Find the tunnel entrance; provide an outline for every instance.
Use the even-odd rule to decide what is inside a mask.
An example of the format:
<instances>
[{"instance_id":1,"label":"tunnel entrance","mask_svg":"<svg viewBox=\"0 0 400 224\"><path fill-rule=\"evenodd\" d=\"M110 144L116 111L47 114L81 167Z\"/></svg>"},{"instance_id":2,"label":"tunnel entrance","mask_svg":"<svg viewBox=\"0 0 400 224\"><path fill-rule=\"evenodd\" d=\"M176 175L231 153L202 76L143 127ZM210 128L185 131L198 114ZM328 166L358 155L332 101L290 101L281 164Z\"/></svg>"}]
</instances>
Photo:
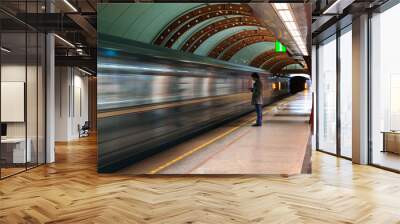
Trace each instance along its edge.
<instances>
[{"instance_id":1,"label":"tunnel entrance","mask_svg":"<svg viewBox=\"0 0 400 224\"><path fill-rule=\"evenodd\" d=\"M308 77L304 76L292 76L290 80L290 93L293 94L303 91L309 88L311 85L310 83L311 81Z\"/></svg>"}]
</instances>

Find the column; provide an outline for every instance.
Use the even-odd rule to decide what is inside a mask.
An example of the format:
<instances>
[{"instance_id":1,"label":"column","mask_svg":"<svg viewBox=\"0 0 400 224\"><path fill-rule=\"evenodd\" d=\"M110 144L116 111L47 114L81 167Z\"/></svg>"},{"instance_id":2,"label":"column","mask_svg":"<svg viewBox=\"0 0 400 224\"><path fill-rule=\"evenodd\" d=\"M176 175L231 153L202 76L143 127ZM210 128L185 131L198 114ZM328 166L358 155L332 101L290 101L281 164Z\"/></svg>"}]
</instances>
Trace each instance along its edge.
<instances>
[{"instance_id":1,"label":"column","mask_svg":"<svg viewBox=\"0 0 400 224\"><path fill-rule=\"evenodd\" d=\"M54 34L47 34L46 37L46 97L46 163L51 163L55 161L55 146L54 142L55 130L55 49Z\"/></svg>"},{"instance_id":2,"label":"column","mask_svg":"<svg viewBox=\"0 0 400 224\"><path fill-rule=\"evenodd\" d=\"M352 105L353 109L352 114L352 159L354 163L361 164L368 164L368 88L368 15L364 14L357 18L353 19L352 50L353 51L352 60L353 67L352 68L352 96L353 94Z\"/></svg>"},{"instance_id":3,"label":"column","mask_svg":"<svg viewBox=\"0 0 400 224\"><path fill-rule=\"evenodd\" d=\"M55 134L55 38L53 33L47 33L46 36L46 97L46 163L50 163L55 162L55 146L54 142ZM51 1L46 1L46 13L54 12L54 6Z\"/></svg>"}]
</instances>

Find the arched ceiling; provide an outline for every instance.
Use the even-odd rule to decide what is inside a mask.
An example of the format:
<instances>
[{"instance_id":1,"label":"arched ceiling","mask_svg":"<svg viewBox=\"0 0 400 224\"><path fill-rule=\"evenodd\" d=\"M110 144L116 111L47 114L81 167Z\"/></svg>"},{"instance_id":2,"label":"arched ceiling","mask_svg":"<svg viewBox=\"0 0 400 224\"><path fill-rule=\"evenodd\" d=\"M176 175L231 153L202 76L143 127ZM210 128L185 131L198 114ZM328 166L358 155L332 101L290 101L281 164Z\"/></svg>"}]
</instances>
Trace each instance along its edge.
<instances>
[{"instance_id":1,"label":"arched ceiling","mask_svg":"<svg viewBox=\"0 0 400 224\"><path fill-rule=\"evenodd\" d=\"M223 30L209 37L207 41L202 43L194 52L195 54L202 55L206 55L210 57L217 58L222 51L226 49L230 45L232 41L228 41L226 40L231 38L229 37L237 36L237 34L239 34L243 32L251 31L255 31L260 28L257 26L237 26L239 27L234 27L226 29Z\"/></svg>"},{"instance_id":2,"label":"arched ceiling","mask_svg":"<svg viewBox=\"0 0 400 224\"><path fill-rule=\"evenodd\" d=\"M182 48L182 50L190 52L192 52L201 44L207 40L211 36L231 27L250 26L260 26L260 25L255 17L251 17L245 16L247 17L240 17L228 18L212 23L200 30L193 34L185 43Z\"/></svg>"},{"instance_id":3,"label":"arched ceiling","mask_svg":"<svg viewBox=\"0 0 400 224\"><path fill-rule=\"evenodd\" d=\"M234 55L229 59L230 62L243 64L248 65L250 65L251 61L258 55L265 51L268 51L274 49L275 45L271 42L258 42L245 47L240 50ZM269 68L268 68L264 68L262 69L269 70Z\"/></svg>"},{"instance_id":4,"label":"arched ceiling","mask_svg":"<svg viewBox=\"0 0 400 224\"><path fill-rule=\"evenodd\" d=\"M162 31L153 42L154 44L159 45L170 47L177 39L192 27L196 25L205 21L212 21L213 18L223 18L229 16L242 16L247 17L251 16L251 9L248 5L240 4L228 4L215 4L211 5L207 4L203 4L195 9L188 11L182 15L176 18L166 27Z\"/></svg>"},{"instance_id":5,"label":"arched ceiling","mask_svg":"<svg viewBox=\"0 0 400 224\"><path fill-rule=\"evenodd\" d=\"M264 63L270 59L275 57L279 55L286 55L286 53L277 53L273 48L272 50L266 51L263 52L254 58L250 63L251 66L256 67L261 67L263 63Z\"/></svg>"},{"instance_id":6,"label":"arched ceiling","mask_svg":"<svg viewBox=\"0 0 400 224\"><path fill-rule=\"evenodd\" d=\"M98 32L109 34L147 43L152 43L153 39L172 21L184 13L193 10L203 4L200 3L191 3L179 4L179 8L176 4L151 4L147 3L139 4L122 3L114 4L110 3L100 4L102 5L101 9L98 13Z\"/></svg>"},{"instance_id":7,"label":"arched ceiling","mask_svg":"<svg viewBox=\"0 0 400 224\"><path fill-rule=\"evenodd\" d=\"M248 29L233 33L226 38L227 39L222 39L208 54L209 57L212 57L217 58L225 53L226 50L235 43L244 39L255 36L266 36L273 37L273 35L267 30L263 28L258 27L254 27L257 29Z\"/></svg>"},{"instance_id":8,"label":"arched ceiling","mask_svg":"<svg viewBox=\"0 0 400 224\"><path fill-rule=\"evenodd\" d=\"M304 67L300 64L292 64L288 65L281 69L286 70L291 70L300 69L304 69Z\"/></svg>"},{"instance_id":9,"label":"arched ceiling","mask_svg":"<svg viewBox=\"0 0 400 224\"><path fill-rule=\"evenodd\" d=\"M281 72L284 67L288 65L294 64L298 64L299 62L291 58L287 58L289 59L284 59L279 61L269 68L269 71L272 73L277 73Z\"/></svg>"},{"instance_id":10,"label":"arched ceiling","mask_svg":"<svg viewBox=\"0 0 400 224\"><path fill-rule=\"evenodd\" d=\"M212 18L210 19L197 24L189 29L188 31L179 36L177 40L175 42L172 47L172 49L182 49L183 46L188 39L195 33L199 30L200 30L206 27L211 23L214 23L222 20L226 18L231 18L236 16L227 15L229 16L224 17L220 17Z\"/></svg>"},{"instance_id":11,"label":"arched ceiling","mask_svg":"<svg viewBox=\"0 0 400 224\"><path fill-rule=\"evenodd\" d=\"M282 61L286 61L284 60L292 59L286 54L281 54L283 55L278 55L271 58L269 58L265 61L264 62L260 67L265 69L270 68L270 69L276 64Z\"/></svg>"},{"instance_id":12,"label":"arched ceiling","mask_svg":"<svg viewBox=\"0 0 400 224\"><path fill-rule=\"evenodd\" d=\"M287 66L292 65L291 69L297 68L293 64L299 63L286 54L282 57L277 57L280 53L274 53L276 35L263 25L255 15L252 7L244 3L217 3L213 4L199 3L165 3L161 4L151 3L123 4L114 4L107 3L98 5L98 31L107 34L184 51L191 52L198 55L211 57L226 61L258 67L275 73Z\"/></svg>"},{"instance_id":13,"label":"arched ceiling","mask_svg":"<svg viewBox=\"0 0 400 224\"><path fill-rule=\"evenodd\" d=\"M274 43L276 39L274 37L262 35L257 35L253 36L247 37L235 43L231 46L225 51L223 53L220 59L224 60L228 60L238 53L240 51L243 49L246 49L247 46L250 46L254 44L265 42L267 42L269 47L268 50L274 48ZM265 51L267 48L263 49L259 50ZM257 55L253 55L253 57L255 56Z\"/></svg>"}]
</instances>

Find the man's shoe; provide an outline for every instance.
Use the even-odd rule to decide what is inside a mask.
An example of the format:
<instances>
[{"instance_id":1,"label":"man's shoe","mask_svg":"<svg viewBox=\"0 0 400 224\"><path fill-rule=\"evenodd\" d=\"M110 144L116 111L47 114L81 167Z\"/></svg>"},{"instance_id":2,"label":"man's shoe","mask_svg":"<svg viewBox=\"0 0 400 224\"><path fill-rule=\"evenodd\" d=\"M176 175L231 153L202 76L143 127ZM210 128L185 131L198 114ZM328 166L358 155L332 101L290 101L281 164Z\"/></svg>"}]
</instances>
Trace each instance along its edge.
<instances>
[{"instance_id":1,"label":"man's shoe","mask_svg":"<svg viewBox=\"0 0 400 224\"><path fill-rule=\"evenodd\" d=\"M263 125L259 124L254 124L251 126L255 127L259 127Z\"/></svg>"}]
</instances>

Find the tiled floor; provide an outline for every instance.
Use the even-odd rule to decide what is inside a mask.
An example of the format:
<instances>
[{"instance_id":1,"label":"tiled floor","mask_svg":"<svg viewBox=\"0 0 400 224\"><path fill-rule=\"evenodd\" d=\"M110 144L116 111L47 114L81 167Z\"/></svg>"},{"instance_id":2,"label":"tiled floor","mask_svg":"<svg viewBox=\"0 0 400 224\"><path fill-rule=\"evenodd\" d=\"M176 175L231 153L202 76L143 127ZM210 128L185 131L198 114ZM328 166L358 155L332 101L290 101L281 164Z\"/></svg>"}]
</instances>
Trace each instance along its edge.
<instances>
[{"instance_id":1,"label":"tiled floor","mask_svg":"<svg viewBox=\"0 0 400 224\"><path fill-rule=\"evenodd\" d=\"M169 174L289 174L297 174L301 173L310 133L309 124L309 118L311 107L311 95L307 92L302 92L283 100L264 109L264 121L262 127L251 127L255 114L251 114L217 129L183 143L171 149L165 151L120 171L120 173L129 174L154 173Z\"/></svg>"}]
</instances>

